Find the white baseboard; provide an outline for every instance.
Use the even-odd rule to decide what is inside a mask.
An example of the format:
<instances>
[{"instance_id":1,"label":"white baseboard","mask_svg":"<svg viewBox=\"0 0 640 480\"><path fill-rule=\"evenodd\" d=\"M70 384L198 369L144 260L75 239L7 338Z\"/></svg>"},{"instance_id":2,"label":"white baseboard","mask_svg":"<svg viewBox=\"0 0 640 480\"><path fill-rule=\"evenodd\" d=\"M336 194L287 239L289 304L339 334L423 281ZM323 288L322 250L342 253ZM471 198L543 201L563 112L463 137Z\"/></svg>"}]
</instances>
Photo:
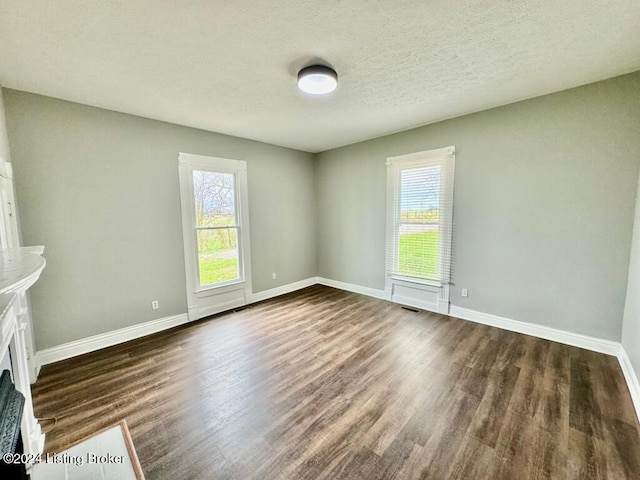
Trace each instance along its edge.
<instances>
[{"instance_id":1,"label":"white baseboard","mask_svg":"<svg viewBox=\"0 0 640 480\"><path fill-rule=\"evenodd\" d=\"M317 283L323 285L332 287L350 292L357 293L376 298L381 299L385 298L384 290L379 290L371 288L343 282L335 280L325 278L321 277L317 277Z\"/></svg>"},{"instance_id":2,"label":"white baseboard","mask_svg":"<svg viewBox=\"0 0 640 480\"><path fill-rule=\"evenodd\" d=\"M274 288L251 294L247 296L247 303L254 303L265 300L282 295L314 285L318 283L318 277L311 277L306 279Z\"/></svg>"},{"instance_id":3,"label":"white baseboard","mask_svg":"<svg viewBox=\"0 0 640 480\"><path fill-rule=\"evenodd\" d=\"M438 304L424 301L418 300L414 297L405 297L401 295L394 295L390 301L397 304L415 308L435 312L437 312L438 308Z\"/></svg>"},{"instance_id":4,"label":"white baseboard","mask_svg":"<svg viewBox=\"0 0 640 480\"><path fill-rule=\"evenodd\" d=\"M638 377L628 356L625 349L620 344L620 350L618 355L618 359L627 384L638 419L640 422L640 383Z\"/></svg>"},{"instance_id":5,"label":"white baseboard","mask_svg":"<svg viewBox=\"0 0 640 480\"><path fill-rule=\"evenodd\" d=\"M44 365L67 359L104 348L122 343L178 326L190 322L186 313L162 318L101 334L70 342L64 344L38 351L36 355L39 364Z\"/></svg>"},{"instance_id":6,"label":"white baseboard","mask_svg":"<svg viewBox=\"0 0 640 480\"><path fill-rule=\"evenodd\" d=\"M449 315L455 317L478 323L557 342L617 357L631 396L638 420L640 421L640 383L627 354L621 343L557 329L551 327L518 321L480 312L473 310L451 305Z\"/></svg>"},{"instance_id":7,"label":"white baseboard","mask_svg":"<svg viewBox=\"0 0 640 480\"><path fill-rule=\"evenodd\" d=\"M38 351L36 355L38 370L40 366L49 364L115 345L139 338L190 322L189 315L186 313L163 318L100 334ZM249 295L247 299L249 304L295 291L318 283L316 276L307 279ZM239 304L230 304L205 314L209 315L240 306ZM193 319L199 318L195 312L190 312Z\"/></svg>"},{"instance_id":8,"label":"white baseboard","mask_svg":"<svg viewBox=\"0 0 640 480\"><path fill-rule=\"evenodd\" d=\"M450 316L506 330L524 334L601 353L616 356L619 362L631 395L638 419L640 422L640 383L628 356L621 343L566 331L546 326L514 320L461 307L450 305L449 312ZM381 299L385 298L384 291L324 278L318 276L317 283L347 291L361 294Z\"/></svg>"},{"instance_id":9,"label":"white baseboard","mask_svg":"<svg viewBox=\"0 0 640 480\"><path fill-rule=\"evenodd\" d=\"M607 354L617 356L621 347L620 343L580 334L570 332L546 326L514 320L480 312L462 307L451 305L449 315L455 317L474 322L532 336L598 352Z\"/></svg>"},{"instance_id":10,"label":"white baseboard","mask_svg":"<svg viewBox=\"0 0 640 480\"><path fill-rule=\"evenodd\" d=\"M546 326L518 321L465 308L451 305L448 315L486 325L553 341L610 355L617 357L629 389L636 412L640 421L640 383L626 352L620 343L561 330ZM147 322L60 345L37 352L38 366L52 363L159 332L189 322L188 316L186 313ZM248 303L254 303L298 290L315 284L319 284L380 299L385 299L384 291L320 277L313 277L250 295L246 298Z\"/></svg>"},{"instance_id":11,"label":"white baseboard","mask_svg":"<svg viewBox=\"0 0 640 480\"><path fill-rule=\"evenodd\" d=\"M226 312L246 305L246 304L242 298L232 300L205 307L200 307L188 308L188 313L189 321L196 321L203 318L220 313Z\"/></svg>"},{"instance_id":12,"label":"white baseboard","mask_svg":"<svg viewBox=\"0 0 640 480\"><path fill-rule=\"evenodd\" d=\"M519 333L525 334L606 354L618 356L621 348L621 343L570 332L546 326L514 320L461 307L451 305L449 309L449 315L455 317ZM384 291L324 278L318 276L317 283L328 286L381 299L385 298ZM435 312L435 306L430 307L425 304L424 308Z\"/></svg>"}]
</instances>

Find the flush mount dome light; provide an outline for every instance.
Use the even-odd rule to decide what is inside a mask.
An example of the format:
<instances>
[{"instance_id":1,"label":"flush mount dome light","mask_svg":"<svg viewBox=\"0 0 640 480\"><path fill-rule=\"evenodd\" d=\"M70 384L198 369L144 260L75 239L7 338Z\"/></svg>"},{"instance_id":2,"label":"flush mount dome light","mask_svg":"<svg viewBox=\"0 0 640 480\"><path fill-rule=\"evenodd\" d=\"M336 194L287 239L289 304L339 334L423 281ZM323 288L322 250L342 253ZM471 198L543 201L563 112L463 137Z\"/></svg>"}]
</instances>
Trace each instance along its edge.
<instances>
[{"instance_id":1,"label":"flush mount dome light","mask_svg":"<svg viewBox=\"0 0 640 480\"><path fill-rule=\"evenodd\" d=\"M337 75L336 71L329 67L321 65L314 65L303 68L298 74L298 87L304 92L315 95L327 94L333 92L337 86Z\"/></svg>"}]
</instances>

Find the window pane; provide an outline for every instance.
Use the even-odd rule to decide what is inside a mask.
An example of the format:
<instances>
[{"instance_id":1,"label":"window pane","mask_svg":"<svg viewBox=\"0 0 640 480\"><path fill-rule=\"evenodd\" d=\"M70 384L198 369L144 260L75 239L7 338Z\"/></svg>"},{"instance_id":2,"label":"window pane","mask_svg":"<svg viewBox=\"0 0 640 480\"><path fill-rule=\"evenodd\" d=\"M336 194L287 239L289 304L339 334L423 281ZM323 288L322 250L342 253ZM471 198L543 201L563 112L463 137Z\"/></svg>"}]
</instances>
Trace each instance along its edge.
<instances>
[{"instance_id":1,"label":"window pane","mask_svg":"<svg viewBox=\"0 0 640 480\"><path fill-rule=\"evenodd\" d=\"M212 230L197 230L198 244L198 260L200 285L202 286L239 279L239 267L237 241L237 228L224 228Z\"/></svg>"},{"instance_id":2,"label":"window pane","mask_svg":"<svg viewBox=\"0 0 640 480\"><path fill-rule=\"evenodd\" d=\"M227 226L236 225L235 204L235 176L232 174L194 170L193 175L194 197L195 201L196 221L196 226Z\"/></svg>"},{"instance_id":3,"label":"window pane","mask_svg":"<svg viewBox=\"0 0 640 480\"><path fill-rule=\"evenodd\" d=\"M405 275L426 278L436 278L437 266L438 231L437 230L417 233L412 233L400 234L399 243L399 273Z\"/></svg>"},{"instance_id":4,"label":"window pane","mask_svg":"<svg viewBox=\"0 0 640 480\"><path fill-rule=\"evenodd\" d=\"M398 253L398 270L400 274L426 278L435 278L437 274L440 194L440 165L405 169L400 171L400 211Z\"/></svg>"}]
</instances>

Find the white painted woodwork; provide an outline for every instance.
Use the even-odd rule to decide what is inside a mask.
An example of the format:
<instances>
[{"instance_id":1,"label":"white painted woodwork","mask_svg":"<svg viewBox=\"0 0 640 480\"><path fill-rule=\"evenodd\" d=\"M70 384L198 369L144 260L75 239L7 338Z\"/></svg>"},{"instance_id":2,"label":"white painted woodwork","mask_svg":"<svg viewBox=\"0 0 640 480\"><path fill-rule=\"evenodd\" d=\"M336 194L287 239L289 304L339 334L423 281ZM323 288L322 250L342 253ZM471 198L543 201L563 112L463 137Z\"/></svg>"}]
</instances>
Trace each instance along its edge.
<instances>
[{"instance_id":1,"label":"white painted woodwork","mask_svg":"<svg viewBox=\"0 0 640 480\"><path fill-rule=\"evenodd\" d=\"M0 293L14 292L18 294L17 300L20 305L20 314L25 323L25 346L30 375L31 383L35 382L38 374L39 368L36 358L36 353L33 324L31 317L30 302L27 293L28 288L36 281L46 261L41 256L44 250L44 246L21 247L14 189L13 173L12 164L0 156L0 253ZM24 255L30 253L36 255Z\"/></svg>"},{"instance_id":2,"label":"white painted woodwork","mask_svg":"<svg viewBox=\"0 0 640 480\"><path fill-rule=\"evenodd\" d=\"M30 384L30 370L27 357L26 338L27 318L24 313L24 307L21 301L21 294L17 292L0 294L0 351L5 359L10 354L12 376L16 389L24 395L25 401L21 427L24 451L27 454L43 453L45 437L37 420L34 415Z\"/></svg>"},{"instance_id":3,"label":"white painted woodwork","mask_svg":"<svg viewBox=\"0 0 640 480\"><path fill-rule=\"evenodd\" d=\"M41 246L29 247L19 247L18 226L11 164L0 157L0 325L0 356L3 367L10 366L13 380L17 389L25 396L25 402L21 428L25 453L31 454L42 453L44 446L44 435L37 420L34 416L30 384L35 382L39 369L36 354L32 322L27 291L38 279L47 261L41 256L45 248Z\"/></svg>"},{"instance_id":4,"label":"white painted woodwork","mask_svg":"<svg viewBox=\"0 0 640 480\"><path fill-rule=\"evenodd\" d=\"M252 292L252 285L249 220L247 174L246 162L242 161L183 153L179 153L179 172L185 264L188 311L189 320L194 320L248 304ZM228 283L200 287L198 277L198 256L193 186L193 170L211 171L234 174L236 178L236 205L239 221L238 245L240 278Z\"/></svg>"},{"instance_id":5,"label":"white painted woodwork","mask_svg":"<svg viewBox=\"0 0 640 480\"><path fill-rule=\"evenodd\" d=\"M412 307L448 315L450 299L449 274L443 275L448 279L444 281L404 276L393 272L397 269L399 239L397 238L396 219L399 215L400 204L398 199L399 180L398 173L400 169L423 165L431 160L451 157L448 168L442 162L440 200L440 218L438 226L439 238L437 260L439 273L443 268L448 272L451 267L451 259L453 220L453 184L455 164L455 145L441 148L386 158L387 174L386 189L387 217L385 286L384 299Z\"/></svg>"}]
</instances>

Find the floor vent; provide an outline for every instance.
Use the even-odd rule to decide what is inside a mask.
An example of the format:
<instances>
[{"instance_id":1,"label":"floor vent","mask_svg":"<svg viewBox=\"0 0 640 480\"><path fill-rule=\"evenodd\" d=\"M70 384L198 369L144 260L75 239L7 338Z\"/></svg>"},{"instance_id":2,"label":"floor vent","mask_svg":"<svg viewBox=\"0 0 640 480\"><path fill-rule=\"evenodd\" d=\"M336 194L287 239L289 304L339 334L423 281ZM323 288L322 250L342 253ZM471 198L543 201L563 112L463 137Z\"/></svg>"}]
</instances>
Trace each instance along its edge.
<instances>
[{"instance_id":1,"label":"floor vent","mask_svg":"<svg viewBox=\"0 0 640 480\"><path fill-rule=\"evenodd\" d=\"M415 313L419 313L420 311L421 310L412 307L406 306L401 306L401 308Z\"/></svg>"},{"instance_id":2,"label":"floor vent","mask_svg":"<svg viewBox=\"0 0 640 480\"><path fill-rule=\"evenodd\" d=\"M248 309L252 308L251 307L250 305L245 305L233 309L233 311L234 313L242 311Z\"/></svg>"}]
</instances>

